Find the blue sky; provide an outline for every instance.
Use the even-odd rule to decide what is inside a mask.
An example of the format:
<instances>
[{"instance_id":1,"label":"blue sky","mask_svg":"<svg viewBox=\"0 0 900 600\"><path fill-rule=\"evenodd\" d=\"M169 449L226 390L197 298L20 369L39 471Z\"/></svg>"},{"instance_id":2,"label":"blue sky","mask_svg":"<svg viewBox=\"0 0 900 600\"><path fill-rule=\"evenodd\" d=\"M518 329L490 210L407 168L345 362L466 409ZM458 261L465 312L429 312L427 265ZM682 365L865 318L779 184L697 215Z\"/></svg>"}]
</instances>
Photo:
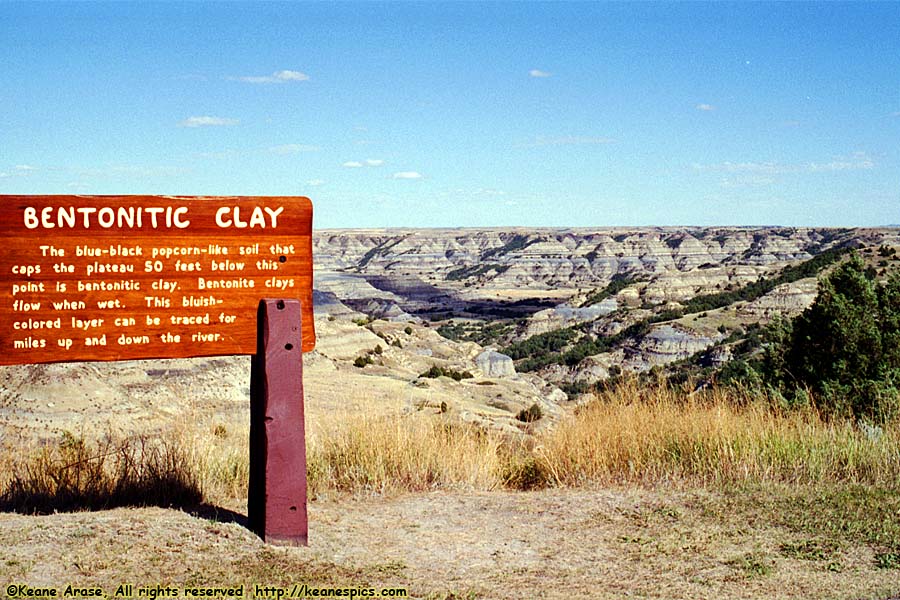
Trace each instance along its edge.
<instances>
[{"instance_id":1,"label":"blue sky","mask_svg":"<svg viewBox=\"0 0 900 600\"><path fill-rule=\"evenodd\" d=\"M40 3L0 3L0 194L72 194L305 195L313 199L317 228L370 227L716 225L866 226L900 223L900 3L620 3L112 3Z\"/></svg>"}]
</instances>

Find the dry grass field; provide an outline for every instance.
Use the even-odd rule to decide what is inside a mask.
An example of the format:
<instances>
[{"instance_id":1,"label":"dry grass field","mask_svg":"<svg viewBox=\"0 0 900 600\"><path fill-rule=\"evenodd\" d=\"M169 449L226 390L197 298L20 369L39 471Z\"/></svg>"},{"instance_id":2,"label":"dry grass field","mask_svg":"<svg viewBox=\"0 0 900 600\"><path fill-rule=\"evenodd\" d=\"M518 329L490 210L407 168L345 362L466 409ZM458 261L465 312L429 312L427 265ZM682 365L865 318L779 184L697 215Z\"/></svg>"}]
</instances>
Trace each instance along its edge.
<instances>
[{"instance_id":1,"label":"dry grass field","mask_svg":"<svg viewBox=\"0 0 900 600\"><path fill-rule=\"evenodd\" d=\"M487 432L434 413L390 417L355 414L319 416L309 422L310 547L281 549L264 544L245 528L247 433L245 423L209 419L152 436L85 440L69 435L51 445L8 444L1 455L4 514L0 514L0 583L101 585L110 596L119 584L157 585L244 584L403 587L419 598L890 598L900 596L900 432L895 424L878 430L824 419L814 412L779 412L765 399L714 389L694 394L631 381L573 412L555 429L519 439Z\"/></svg>"}]
</instances>

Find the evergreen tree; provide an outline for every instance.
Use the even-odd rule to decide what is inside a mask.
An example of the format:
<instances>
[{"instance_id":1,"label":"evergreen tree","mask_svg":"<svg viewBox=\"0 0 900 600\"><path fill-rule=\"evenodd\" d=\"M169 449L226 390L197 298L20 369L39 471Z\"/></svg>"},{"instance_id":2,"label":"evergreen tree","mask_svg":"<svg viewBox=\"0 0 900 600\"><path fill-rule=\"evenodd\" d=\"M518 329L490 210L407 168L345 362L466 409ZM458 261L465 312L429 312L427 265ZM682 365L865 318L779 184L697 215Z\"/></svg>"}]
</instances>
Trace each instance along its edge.
<instances>
[{"instance_id":1,"label":"evergreen tree","mask_svg":"<svg viewBox=\"0 0 900 600\"><path fill-rule=\"evenodd\" d=\"M782 388L795 393L805 388L811 390L820 401L820 406L834 413L880 421L889 418L900 405L900 278L894 276L885 286L878 283L872 270L866 268L861 258L855 254L820 283L818 295L813 305L794 320L792 329L786 337L786 346L781 357L777 348L770 353L769 365L776 381Z\"/></svg>"}]
</instances>

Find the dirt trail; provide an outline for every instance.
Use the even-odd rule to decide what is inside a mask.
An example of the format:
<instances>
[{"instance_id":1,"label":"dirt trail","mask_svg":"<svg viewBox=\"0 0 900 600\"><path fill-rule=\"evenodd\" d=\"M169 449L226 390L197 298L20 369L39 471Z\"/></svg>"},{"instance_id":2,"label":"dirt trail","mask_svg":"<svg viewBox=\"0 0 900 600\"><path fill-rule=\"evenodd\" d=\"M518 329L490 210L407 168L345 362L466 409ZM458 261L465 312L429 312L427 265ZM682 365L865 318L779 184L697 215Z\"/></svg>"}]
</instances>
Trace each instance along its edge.
<instances>
[{"instance_id":1,"label":"dirt trail","mask_svg":"<svg viewBox=\"0 0 900 600\"><path fill-rule=\"evenodd\" d=\"M778 546L795 539L794 533L763 523L744 523L710 511L716 500L708 491L673 492L632 489L605 489L593 491L551 490L538 492L434 493L362 500L320 499L310 503L310 547L280 548L265 545L239 523L194 516L181 511L152 508L42 516L0 515L0 584L23 583L63 588L66 584L100 584L110 596L121 582L142 585L255 584L307 583L334 586L403 586L417 598L887 598L900 594L897 570L875 568L871 549L848 544L839 551L840 571L829 570L823 562L785 557ZM237 502L228 509L244 513Z\"/></svg>"}]
</instances>

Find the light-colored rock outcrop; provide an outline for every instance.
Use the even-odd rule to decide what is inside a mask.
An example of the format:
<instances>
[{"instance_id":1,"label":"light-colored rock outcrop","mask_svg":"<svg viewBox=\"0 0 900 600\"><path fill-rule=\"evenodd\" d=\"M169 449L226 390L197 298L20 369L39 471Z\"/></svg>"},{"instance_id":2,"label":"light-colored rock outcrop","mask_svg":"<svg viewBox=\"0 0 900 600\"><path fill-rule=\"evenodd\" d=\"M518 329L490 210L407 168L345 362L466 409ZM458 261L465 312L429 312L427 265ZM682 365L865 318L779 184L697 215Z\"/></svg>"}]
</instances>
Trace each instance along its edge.
<instances>
[{"instance_id":1,"label":"light-colored rock outcrop","mask_svg":"<svg viewBox=\"0 0 900 600\"><path fill-rule=\"evenodd\" d=\"M516 375L514 362L510 357L494 350L488 349L481 353L475 358L475 362L478 367L486 377L496 378L509 377Z\"/></svg>"},{"instance_id":2,"label":"light-colored rock outcrop","mask_svg":"<svg viewBox=\"0 0 900 600\"><path fill-rule=\"evenodd\" d=\"M751 302L745 303L738 309L738 313L751 318L766 319L776 315L795 316L810 306L816 298L818 291L818 286L816 278L809 278L776 287L769 293Z\"/></svg>"},{"instance_id":3,"label":"light-colored rock outcrop","mask_svg":"<svg viewBox=\"0 0 900 600\"><path fill-rule=\"evenodd\" d=\"M716 340L710 337L699 335L676 325L664 324L654 327L647 335L643 337L638 347L641 362L649 366L665 364L686 358L711 346Z\"/></svg>"},{"instance_id":4,"label":"light-colored rock outcrop","mask_svg":"<svg viewBox=\"0 0 900 600\"><path fill-rule=\"evenodd\" d=\"M591 321L614 312L618 307L617 298L608 298L589 307L582 307L574 308L564 303L556 307L539 311L530 317L523 338L567 327L581 323Z\"/></svg>"}]
</instances>

